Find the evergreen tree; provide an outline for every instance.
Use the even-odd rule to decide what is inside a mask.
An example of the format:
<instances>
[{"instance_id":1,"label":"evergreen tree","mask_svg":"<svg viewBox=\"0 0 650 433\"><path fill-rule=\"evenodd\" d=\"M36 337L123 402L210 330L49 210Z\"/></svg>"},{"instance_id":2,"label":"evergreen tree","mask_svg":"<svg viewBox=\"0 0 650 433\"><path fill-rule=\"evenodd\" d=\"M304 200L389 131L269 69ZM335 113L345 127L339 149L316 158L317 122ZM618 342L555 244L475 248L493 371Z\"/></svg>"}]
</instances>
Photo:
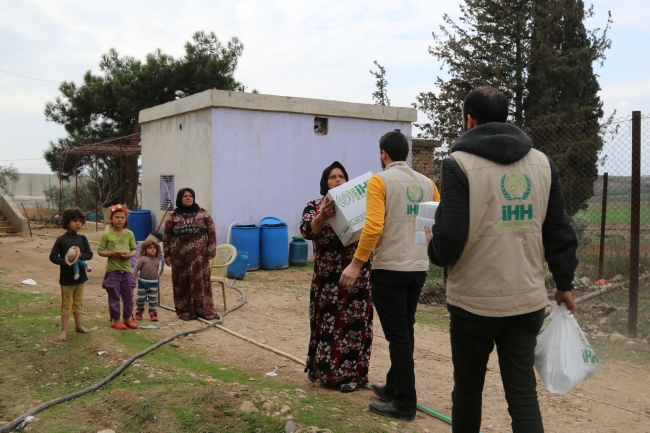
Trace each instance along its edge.
<instances>
[{"instance_id":1,"label":"evergreen tree","mask_svg":"<svg viewBox=\"0 0 650 433\"><path fill-rule=\"evenodd\" d=\"M523 107L530 40L530 16L533 0L465 0L465 4L460 4L461 16L458 24L445 14L443 18L446 24L440 27L441 35L433 33L434 43L429 49L429 53L443 63L442 68L446 67L449 75L448 80L437 76L436 83L439 92L422 92L416 98L416 108L424 112L430 120L430 123L416 125L422 129L426 137L438 140L445 146L450 145L462 132L461 124L462 102L465 96L473 89L481 86L490 85L502 91L511 100L510 119L520 126L523 122Z\"/></svg>"},{"instance_id":2,"label":"evergreen tree","mask_svg":"<svg viewBox=\"0 0 650 433\"><path fill-rule=\"evenodd\" d=\"M583 0L464 0L458 24L445 14L441 30L443 38L434 34L434 44L429 49L430 54L442 61L449 74L449 79L437 78L438 93L424 92L419 94L415 106L426 114L431 123L419 125L425 137L439 140L445 146L449 146L462 132L461 122L462 102L467 93L480 86L490 85L502 91L511 100L510 121L530 132L537 148L549 155L559 167L562 177L568 212L573 215L593 193L593 182L597 176L598 153L602 147L598 122L603 117L602 104L596 93L600 90L592 64L604 61L604 52L612 45L606 34L612 17L601 34L600 29L586 31L583 21L593 15L593 8L585 11ZM547 126L588 122L575 129L577 138L569 140Z\"/></svg>"},{"instance_id":3,"label":"evergreen tree","mask_svg":"<svg viewBox=\"0 0 650 433\"><path fill-rule=\"evenodd\" d=\"M580 208L586 208L585 201L594 194L593 185L598 176L597 163L603 143L600 134L599 120L603 117L602 103L597 93L600 89L596 75L593 70L593 63L604 62L606 50L612 45L607 36L607 30L611 21L611 14L604 32L599 33L599 29L587 31L584 25L585 18L593 17L593 8L585 10L583 0L537 0L532 15L533 28L527 87L528 93L525 100L525 125L537 148L551 157L560 169L567 212L573 216ZM560 125L573 125L569 127L557 127Z\"/></svg>"},{"instance_id":4,"label":"evergreen tree","mask_svg":"<svg viewBox=\"0 0 650 433\"><path fill-rule=\"evenodd\" d=\"M372 93L372 98L375 102L376 105L390 105L390 101L387 94L387 86L388 82L385 78L385 68L383 67L375 60L374 63L378 68L377 72L370 70L370 73L376 78L376 82L377 90Z\"/></svg>"},{"instance_id":5,"label":"evergreen tree","mask_svg":"<svg viewBox=\"0 0 650 433\"><path fill-rule=\"evenodd\" d=\"M194 34L191 42L185 43L185 57L175 59L158 49L147 55L144 62L128 56L121 56L113 49L103 55L99 64L101 73L96 75L86 71L83 84L79 86L71 82L63 82L59 88L62 95L45 105L45 119L64 126L68 136L51 143L43 154L52 171L65 179L75 175L75 158L71 157L61 160L64 150L120 136L139 132L138 111L213 88L224 90L234 90L241 84L233 77L244 46L236 37L224 45L213 32L209 33L200 31ZM137 181L137 158L132 157L123 159L123 166L130 166L128 182L134 186L127 195L127 204L133 200ZM91 157L78 157L78 173L93 166ZM102 157L106 166L119 166L119 159L115 157ZM116 189L123 187L118 182L114 182Z\"/></svg>"}]
</instances>

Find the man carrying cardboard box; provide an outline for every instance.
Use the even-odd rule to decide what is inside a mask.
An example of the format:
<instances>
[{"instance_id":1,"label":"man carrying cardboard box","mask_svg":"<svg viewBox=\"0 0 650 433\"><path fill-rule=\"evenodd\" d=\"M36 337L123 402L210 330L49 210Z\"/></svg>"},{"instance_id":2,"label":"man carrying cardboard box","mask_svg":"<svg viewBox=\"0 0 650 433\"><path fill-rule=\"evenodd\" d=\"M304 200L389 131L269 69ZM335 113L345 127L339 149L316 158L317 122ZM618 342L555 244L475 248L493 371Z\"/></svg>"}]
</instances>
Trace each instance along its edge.
<instances>
[{"instance_id":1,"label":"man carrying cardboard box","mask_svg":"<svg viewBox=\"0 0 650 433\"><path fill-rule=\"evenodd\" d=\"M349 286L355 281L362 266L373 252L372 291L373 302L389 345L391 366L386 378L386 386L372 385L373 392L385 403L371 403L369 407L374 413L409 420L415 419L417 400L413 357L415 312L429 265L426 246L414 245L415 229L415 219L418 213L418 203L428 201L439 201L439 194L432 180L408 167L406 160L409 150L406 137L395 130L382 136L379 143L381 164L384 171L372 176L368 183L366 211L366 220L353 261L343 271L340 281L340 285Z\"/></svg>"}]
</instances>

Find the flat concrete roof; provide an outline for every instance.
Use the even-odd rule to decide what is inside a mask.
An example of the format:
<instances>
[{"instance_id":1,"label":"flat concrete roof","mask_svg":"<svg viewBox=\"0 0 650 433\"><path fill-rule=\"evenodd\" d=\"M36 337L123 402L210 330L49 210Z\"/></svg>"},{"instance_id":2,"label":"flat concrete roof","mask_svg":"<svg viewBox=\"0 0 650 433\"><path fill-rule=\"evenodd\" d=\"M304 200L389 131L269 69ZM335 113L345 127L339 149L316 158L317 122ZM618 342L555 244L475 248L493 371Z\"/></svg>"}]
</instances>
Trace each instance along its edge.
<instances>
[{"instance_id":1,"label":"flat concrete roof","mask_svg":"<svg viewBox=\"0 0 650 433\"><path fill-rule=\"evenodd\" d=\"M309 114L315 115L390 121L413 122L417 121L417 109L408 107L398 107L344 102L313 99L217 90L213 89L140 111L139 116L139 123L145 123L189 112L210 108L229 108L247 110Z\"/></svg>"}]
</instances>

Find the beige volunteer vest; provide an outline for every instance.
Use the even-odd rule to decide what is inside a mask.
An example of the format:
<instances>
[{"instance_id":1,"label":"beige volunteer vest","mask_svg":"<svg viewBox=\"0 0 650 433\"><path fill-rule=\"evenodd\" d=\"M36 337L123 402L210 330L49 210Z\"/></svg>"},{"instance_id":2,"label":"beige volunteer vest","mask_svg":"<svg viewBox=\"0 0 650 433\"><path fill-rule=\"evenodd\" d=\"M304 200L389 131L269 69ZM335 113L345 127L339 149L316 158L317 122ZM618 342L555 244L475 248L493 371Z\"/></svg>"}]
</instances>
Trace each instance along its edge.
<instances>
[{"instance_id":1,"label":"beige volunteer vest","mask_svg":"<svg viewBox=\"0 0 650 433\"><path fill-rule=\"evenodd\" d=\"M389 164L383 172L376 174L383 180L386 190L386 209L384 229L375 247L373 258L373 269L381 269L397 271L427 271L429 267L426 245L415 245L415 222L419 202L432 201L434 196L434 189L432 181L427 177L412 170L404 160Z\"/></svg>"},{"instance_id":2,"label":"beige volunteer vest","mask_svg":"<svg viewBox=\"0 0 650 433\"><path fill-rule=\"evenodd\" d=\"M495 317L511 316L536 311L546 306L548 302L545 286L544 253L542 238L542 228L547 208L551 182L551 172L548 159L542 152L532 149L525 157L512 164L505 165L462 151L451 153L467 177L469 185L469 232L466 244L457 262L447 268L447 295L449 304L479 315Z\"/></svg>"}]
</instances>

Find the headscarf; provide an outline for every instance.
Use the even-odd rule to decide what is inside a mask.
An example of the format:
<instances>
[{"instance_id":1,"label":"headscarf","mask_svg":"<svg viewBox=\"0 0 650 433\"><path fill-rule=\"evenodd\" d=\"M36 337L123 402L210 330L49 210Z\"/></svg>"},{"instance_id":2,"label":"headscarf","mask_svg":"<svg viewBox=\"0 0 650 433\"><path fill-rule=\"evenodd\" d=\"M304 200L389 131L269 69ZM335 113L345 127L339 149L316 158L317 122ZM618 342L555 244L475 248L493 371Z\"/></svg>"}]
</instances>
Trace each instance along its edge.
<instances>
[{"instance_id":1,"label":"headscarf","mask_svg":"<svg viewBox=\"0 0 650 433\"><path fill-rule=\"evenodd\" d=\"M326 168L323 172L320 183L320 194L323 196L327 195L328 191L329 191L328 180L330 174L333 169L337 168L341 170L347 182L349 180L348 175L344 167L338 161L334 161L331 165Z\"/></svg>"},{"instance_id":2,"label":"headscarf","mask_svg":"<svg viewBox=\"0 0 650 433\"><path fill-rule=\"evenodd\" d=\"M176 213L196 213L200 210L200 206L196 203L195 198L195 192L190 188L182 188L177 192L176 203L176 207L174 211ZM186 191L190 192L195 202L190 206L184 206L182 202L182 198Z\"/></svg>"}]
</instances>

